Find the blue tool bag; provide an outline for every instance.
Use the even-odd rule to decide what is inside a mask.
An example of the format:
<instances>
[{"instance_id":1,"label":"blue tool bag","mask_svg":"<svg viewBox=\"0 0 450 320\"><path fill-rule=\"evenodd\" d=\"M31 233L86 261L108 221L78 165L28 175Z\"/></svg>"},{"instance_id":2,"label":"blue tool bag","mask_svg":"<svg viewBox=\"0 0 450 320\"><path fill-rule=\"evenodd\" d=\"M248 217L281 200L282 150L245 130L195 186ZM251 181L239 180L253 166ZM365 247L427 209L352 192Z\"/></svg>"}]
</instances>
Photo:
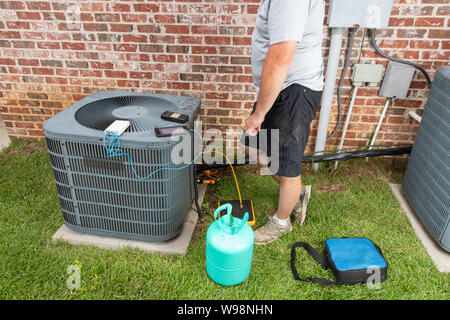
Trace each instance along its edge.
<instances>
[{"instance_id":1,"label":"blue tool bag","mask_svg":"<svg viewBox=\"0 0 450 320\"><path fill-rule=\"evenodd\" d=\"M373 282L384 282L387 278L387 271L388 265L384 257L380 248L370 240L366 238L330 238L325 241L325 251L322 255L307 243L303 242L295 242L291 251L291 268L295 280L319 283L326 286L337 284L355 284ZM299 275L295 266L296 254L296 248L303 247L315 260L319 262L324 269L331 269L337 281L333 281L323 278L301 278Z\"/></svg>"}]
</instances>

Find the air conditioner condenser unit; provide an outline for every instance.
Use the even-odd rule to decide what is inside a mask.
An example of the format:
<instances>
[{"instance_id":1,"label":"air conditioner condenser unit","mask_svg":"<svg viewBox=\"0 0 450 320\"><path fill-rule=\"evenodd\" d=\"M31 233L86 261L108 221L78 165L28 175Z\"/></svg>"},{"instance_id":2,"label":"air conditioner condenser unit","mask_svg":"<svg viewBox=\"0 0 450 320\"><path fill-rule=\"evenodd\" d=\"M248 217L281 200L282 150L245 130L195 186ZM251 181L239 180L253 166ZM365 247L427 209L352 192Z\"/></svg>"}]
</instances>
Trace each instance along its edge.
<instances>
[{"instance_id":1,"label":"air conditioner condenser unit","mask_svg":"<svg viewBox=\"0 0 450 320\"><path fill-rule=\"evenodd\" d=\"M193 185L194 164L178 170L160 170L146 180L139 179L133 171L129 158L122 156L109 158L103 144L104 130L117 120L127 120L130 124L128 128L120 137L120 148L130 156L137 174L142 177L161 168L177 169L184 165L173 163L171 155L173 150L181 140L168 137L156 137L154 129L174 126L174 123L161 119L161 114L166 110L190 116L188 122L183 125L192 130L200 108L199 98L169 95L118 91L107 91L93 94L67 108L45 122L44 129L51 165L62 210L64 223L71 229L79 232L149 241L163 241L173 238L180 232L194 196Z\"/></svg>"},{"instance_id":2,"label":"air conditioner condenser unit","mask_svg":"<svg viewBox=\"0 0 450 320\"><path fill-rule=\"evenodd\" d=\"M444 66L437 70L411 154L402 182L402 188L408 202L420 220L431 235L441 247L450 253L450 66Z\"/></svg>"}]
</instances>

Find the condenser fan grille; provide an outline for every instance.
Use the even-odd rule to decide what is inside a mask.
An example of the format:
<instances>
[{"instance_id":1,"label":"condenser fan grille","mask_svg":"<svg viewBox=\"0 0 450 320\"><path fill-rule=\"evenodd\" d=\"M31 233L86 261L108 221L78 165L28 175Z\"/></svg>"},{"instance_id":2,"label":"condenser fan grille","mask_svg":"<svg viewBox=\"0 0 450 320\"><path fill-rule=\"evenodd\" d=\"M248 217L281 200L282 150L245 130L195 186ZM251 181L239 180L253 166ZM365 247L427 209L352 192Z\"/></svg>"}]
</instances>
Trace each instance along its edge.
<instances>
[{"instance_id":1,"label":"condenser fan grille","mask_svg":"<svg viewBox=\"0 0 450 320\"><path fill-rule=\"evenodd\" d=\"M75 119L83 126L96 130L103 131L109 127L115 120L126 120L130 121L130 126L126 132L139 132L152 130L155 126L155 119L160 119L161 110L170 110L172 102L153 97L133 95L131 96L121 96L102 99L90 103L80 108L75 115Z\"/></svg>"}]
</instances>

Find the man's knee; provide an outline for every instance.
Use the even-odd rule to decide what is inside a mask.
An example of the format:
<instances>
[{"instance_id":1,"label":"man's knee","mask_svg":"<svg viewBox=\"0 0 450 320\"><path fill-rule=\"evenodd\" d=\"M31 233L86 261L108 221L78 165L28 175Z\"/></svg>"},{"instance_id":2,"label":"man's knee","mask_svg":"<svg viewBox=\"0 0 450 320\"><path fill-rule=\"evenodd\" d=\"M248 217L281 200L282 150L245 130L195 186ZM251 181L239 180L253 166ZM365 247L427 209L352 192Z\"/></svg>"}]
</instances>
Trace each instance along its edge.
<instances>
[{"instance_id":1,"label":"man's knee","mask_svg":"<svg viewBox=\"0 0 450 320\"><path fill-rule=\"evenodd\" d=\"M301 175L295 177L291 177L277 176L281 184L282 183L301 183Z\"/></svg>"}]
</instances>

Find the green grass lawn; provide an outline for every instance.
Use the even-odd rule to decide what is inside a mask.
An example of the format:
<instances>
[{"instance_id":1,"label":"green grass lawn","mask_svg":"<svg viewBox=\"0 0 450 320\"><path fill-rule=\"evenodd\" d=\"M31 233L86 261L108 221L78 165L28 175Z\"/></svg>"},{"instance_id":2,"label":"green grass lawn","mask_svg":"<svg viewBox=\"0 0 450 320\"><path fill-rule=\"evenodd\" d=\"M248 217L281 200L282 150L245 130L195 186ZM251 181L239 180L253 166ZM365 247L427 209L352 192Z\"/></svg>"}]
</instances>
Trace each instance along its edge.
<instances>
[{"instance_id":1,"label":"green grass lawn","mask_svg":"<svg viewBox=\"0 0 450 320\"><path fill-rule=\"evenodd\" d=\"M87 246L73 246L63 242L53 243L51 238L63 221L52 173L44 143L14 140L11 146L0 154L0 299L449 299L449 275L439 273L414 233L408 220L388 186L388 182L400 182L405 163L357 160L341 163L337 171L326 168L316 175L305 169L303 177L304 183L313 184L313 193L304 227L293 226L293 231L278 241L268 245L255 247L252 268L249 278L237 287L223 287L210 280L205 269L205 232L213 218L209 215L205 216L199 224L186 256L165 257L129 249L110 251ZM369 237L381 247L389 264L388 279L379 289L370 289L364 285L324 287L294 280L290 270L290 248L295 241L305 241L322 251L326 237ZM256 175L253 167L238 167L237 172L243 198L253 199L257 216L257 226L261 225L264 216L274 210L277 204L277 183L270 177ZM237 199L236 191L228 170L224 170L222 181L215 186L209 186L203 210L211 215L218 199ZM311 276L333 278L331 271L324 271L306 252L298 249L297 266L301 277ZM68 265L81 265L81 290L70 291L66 286Z\"/></svg>"}]
</instances>

